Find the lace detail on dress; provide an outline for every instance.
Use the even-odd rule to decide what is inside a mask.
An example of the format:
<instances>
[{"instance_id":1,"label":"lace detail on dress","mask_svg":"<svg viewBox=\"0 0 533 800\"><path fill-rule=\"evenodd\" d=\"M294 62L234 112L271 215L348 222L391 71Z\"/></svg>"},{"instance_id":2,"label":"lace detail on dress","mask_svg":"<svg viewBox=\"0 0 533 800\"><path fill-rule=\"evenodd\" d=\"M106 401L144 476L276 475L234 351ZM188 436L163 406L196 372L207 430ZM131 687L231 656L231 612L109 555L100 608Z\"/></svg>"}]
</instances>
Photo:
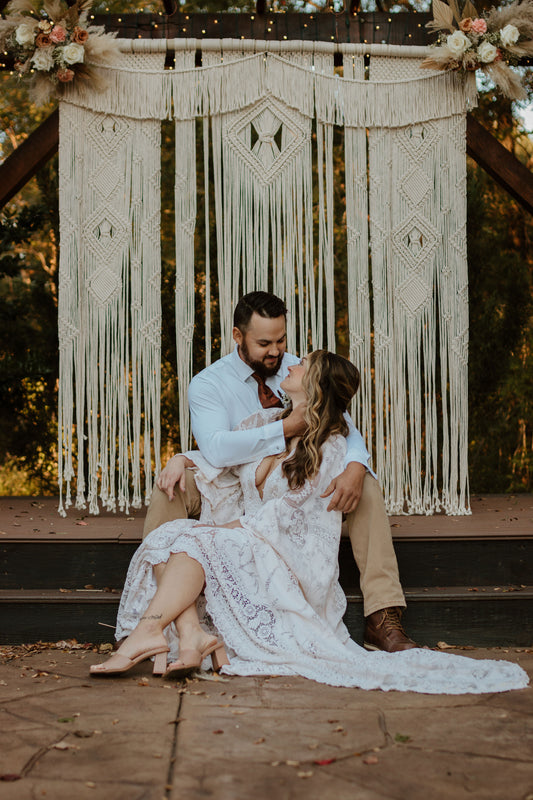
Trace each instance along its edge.
<instances>
[{"instance_id":1,"label":"lace detail on dress","mask_svg":"<svg viewBox=\"0 0 533 800\"><path fill-rule=\"evenodd\" d=\"M262 502L255 484L256 461L237 468L202 475L201 457L198 461L197 481L216 523L236 518L235 509L239 505L243 528L230 529L200 526L193 520L180 520L167 523L149 534L132 559L120 604L117 626L117 639L127 635L138 622L156 589L151 565L167 561L172 552L186 552L203 566L206 577L205 599L208 613L227 647L231 663L223 672L238 675L299 675L332 685L450 694L493 692L525 687L529 678L518 665L501 661L479 661L440 652L418 649L395 654L368 653L352 641L342 620L347 602L338 581L338 553L341 523L340 512L327 512L328 499L320 497L334 475L341 473L347 445L343 437L334 435L323 445L323 459L318 475L297 491L290 491L278 464L264 484ZM171 647L171 659L177 656L178 641L172 625L165 631ZM253 415L254 424L265 425L265 416L272 416L276 410L264 410ZM235 492L239 482L242 491Z\"/></svg>"}]
</instances>

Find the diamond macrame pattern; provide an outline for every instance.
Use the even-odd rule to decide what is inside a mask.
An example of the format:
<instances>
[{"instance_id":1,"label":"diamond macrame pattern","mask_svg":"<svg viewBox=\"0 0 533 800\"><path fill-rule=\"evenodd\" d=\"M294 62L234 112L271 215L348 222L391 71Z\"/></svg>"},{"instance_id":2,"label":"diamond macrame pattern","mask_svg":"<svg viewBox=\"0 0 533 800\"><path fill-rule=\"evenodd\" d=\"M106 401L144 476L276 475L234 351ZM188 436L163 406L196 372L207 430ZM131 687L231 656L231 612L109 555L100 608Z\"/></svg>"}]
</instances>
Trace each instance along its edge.
<instances>
[{"instance_id":1,"label":"diamond macrame pattern","mask_svg":"<svg viewBox=\"0 0 533 800\"><path fill-rule=\"evenodd\" d=\"M412 204L417 205L422 202L430 190L431 187L429 179L425 172L416 167L401 181L401 190L405 196Z\"/></svg>"},{"instance_id":2,"label":"diamond macrame pattern","mask_svg":"<svg viewBox=\"0 0 533 800\"><path fill-rule=\"evenodd\" d=\"M102 268L90 277L89 285L89 289L92 294L100 305L104 305L110 301L121 289L122 284L121 277L105 268Z\"/></svg>"},{"instance_id":3,"label":"diamond macrame pattern","mask_svg":"<svg viewBox=\"0 0 533 800\"><path fill-rule=\"evenodd\" d=\"M438 129L436 125L430 122L426 122L406 127L398 130L397 135L398 142L409 155L415 157L419 160L432 148L433 148L438 137Z\"/></svg>"},{"instance_id":4,"label":"diamond macrame pattern","mask_svg":"<svg viewBox=\"0 0 533 800\"><path fill-rule=\"evenodd\" d=\"M396 293L398 298L402 303L409 314L414 315L422 308L426 306L431 297L431 288L423 281L419 275L413 275L398 288Z\"/></svg>"},{"instance_id":5,"label":"diamond macrame pattern","mask_svg":"<svg viewBox=\"0 0 533 800\"><path fill-rule=\"evenodd\" d=\"M262 182L270 183L289 161L301 148L310 137L309 127L306 123L305 118L293 109L289 109L274 97L267 96L245 112L239 114L226 130L225 137L226 141L243 159Z\"/></svg>"},{"instance_id":6,"label":"diamond macrame pattern","mask_svg":"<svg viewBox=\"0 0 533 800\"><path fill-rule=\"evenodd\" d=\"M427 260L434 251L440 239L440 234L428 220L418 214L412 214L406 219L393 231L391 239L394 250L409 266L415 267Z\"/></svg>"},{"instance_id":7,"label":"diamond macrame pattern","mask_svg":"<svg viewBox=\"0 0 533 800\"><path fill-rule=\"evenodd\" d=\"M129 130L129 125L127 121L124 117L114 117L109 115L99 114L89 125L87 131L90 136L92 141L103 154L106 159L116 150Z\"/></svg>"},{"instance_id":8,"label":"diamond macrame pattern","mask_svg":"<svg viewBox=\"0 0 533 800\"><path fill-rule=\"evenodd\" d=\"M114 213L113 209L107 208L102 209L98 209L89 217L84 226L84 241L87 246L97 257L103 259L106 264L116 250L122 246L126 239L127 227L124 221Z\"/></svg>"},{"instance_id":9,"label":"diamond macrame pattern","mask_svg":"<svg viewBox=\"0 0 533 800\"><path fill-rule=\"evenodd\" d=\"M91 184L103 197L107 198L112 194L119 184L120 178L118 171L112 163L103 163L90 179Z\"/></svg>"}]
</instances>

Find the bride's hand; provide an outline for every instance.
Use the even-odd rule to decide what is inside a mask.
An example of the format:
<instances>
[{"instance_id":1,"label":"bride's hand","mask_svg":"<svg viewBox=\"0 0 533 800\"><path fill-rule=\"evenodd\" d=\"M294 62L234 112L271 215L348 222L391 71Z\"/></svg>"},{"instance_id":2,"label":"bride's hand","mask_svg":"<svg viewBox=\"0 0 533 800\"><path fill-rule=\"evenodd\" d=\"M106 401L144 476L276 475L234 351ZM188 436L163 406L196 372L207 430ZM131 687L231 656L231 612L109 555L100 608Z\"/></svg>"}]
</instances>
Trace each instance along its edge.
<instances>
[{"instance_id":1,"label":"bride's hand","mask_svg":"<svg viewBox=\"0 0 533 800\"><path fill-rule=\"evenodd\" d=\"M185 480L185 471L188 466L193 466L193 462L180 453L171 458L159 475L156 482L159 489L165 493L171 502L174 498L174 490L177 483L181 491L184 492L186 487Z\"/></svg>"}]
</instances>

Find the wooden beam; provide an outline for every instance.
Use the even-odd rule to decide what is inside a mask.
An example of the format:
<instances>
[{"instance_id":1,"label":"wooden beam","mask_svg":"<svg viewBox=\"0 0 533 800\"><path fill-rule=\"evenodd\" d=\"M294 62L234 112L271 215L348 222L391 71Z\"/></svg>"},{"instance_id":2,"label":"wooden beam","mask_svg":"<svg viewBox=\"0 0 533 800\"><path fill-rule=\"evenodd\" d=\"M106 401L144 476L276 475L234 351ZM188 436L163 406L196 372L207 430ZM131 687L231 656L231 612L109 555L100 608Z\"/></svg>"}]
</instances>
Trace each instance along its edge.
<instances>
[{"instance_id":1,"label":"wooden beam","mask_svg":"<svg viewBox=\"0 0 533 800\"><path fill-rule=\"evenodd\" d=\"M291 39L311 41L400 44L407 45L428 45L436 36L428 32L424 25L433 17L431 13L379 13L327 13L304 14L299 12L279 13L270 12L267 7L264 14L250 13L185 13L178 11L170 16L144 13L130 14L96 14L92 22L97 25L104 25L107 31L117 31L121 38L238 38L276 40Z\"/></svg>"},{"instance_id":2,"label":"wooden beam","mask_svg":"<svg viewBox=\"0 0 533 800\"><path fill-rule=\"evenodd\" d=\"M467 153L516 200L530 213L533 213L533 173L526 167L485 128L471 115L471 114L467 114Z\"/></svg>"},{"instance_id":3,"label":"wooden beam","mask_svg":"<svg viewBox=\"0 0 533 800\"><path fill-rule=\"evenodd\" d=\"M57 108L51 115L18 146L0 166L0 208L2 208L58 150L59 136L59 112Z\"/></svg>"}]
</instances>

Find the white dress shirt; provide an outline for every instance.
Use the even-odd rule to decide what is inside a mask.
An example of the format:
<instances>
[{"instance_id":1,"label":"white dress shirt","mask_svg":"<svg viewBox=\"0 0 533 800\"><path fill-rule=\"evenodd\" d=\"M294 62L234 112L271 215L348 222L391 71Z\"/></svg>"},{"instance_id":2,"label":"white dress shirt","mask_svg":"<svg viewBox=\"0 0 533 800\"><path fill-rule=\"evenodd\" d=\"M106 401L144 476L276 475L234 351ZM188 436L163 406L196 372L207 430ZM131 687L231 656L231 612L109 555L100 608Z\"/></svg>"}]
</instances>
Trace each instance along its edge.
<instances>
[{"instance_id":1,"label":"white dress shirt","mask_svg":"<svg viewBox=\"0 0 533 800\"><path fill-rule=\"evenodd\" d=\"M197 374L190 383L188 397L191 416L192 430L201 453L213 466L219 468L241 464L282 452L286 446L282 421L278 420L258 428L246 430L233 430L241 421L262 407L258 395L258 384L252 376L254 370L241 359L236 345L232 353L220 359ZM350 417L346 415L350 430L347 440L347 450L345 464L352 461L362 463L373 474L369 467L369 456L362 437ZM288 374L288 367L299 363L300 358L285 352L280 368L274 376L266 379L266 383L276 394L280 395L280 384Z\"/></svg>"}]
</instances>

